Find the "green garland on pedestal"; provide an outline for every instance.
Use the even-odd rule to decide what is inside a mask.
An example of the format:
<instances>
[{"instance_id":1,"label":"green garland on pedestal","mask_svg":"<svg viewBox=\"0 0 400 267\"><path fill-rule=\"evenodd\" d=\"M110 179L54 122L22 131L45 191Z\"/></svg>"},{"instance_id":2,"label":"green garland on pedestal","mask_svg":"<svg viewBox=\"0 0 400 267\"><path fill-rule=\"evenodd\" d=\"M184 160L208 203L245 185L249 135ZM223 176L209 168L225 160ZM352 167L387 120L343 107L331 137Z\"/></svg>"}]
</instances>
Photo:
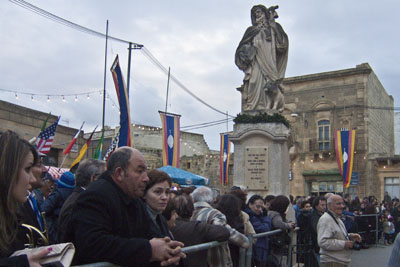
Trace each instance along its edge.
<instances>
[{"instance_id":1,"label":"green garland on pedestal","mask_svg":"<svg viewBox=\"0 0 400 267\"><path fill-rule=\"evenodd\" d=\"M242 114L238 114L234 120L233 121L238 124L243 123L253 123L251 124L260 123L282 123L289 128L290 128L290 122L282 115L278 113L274 113L273 115L268 115L268 114L264 112L265 113L260 113L256 115Z\"/></svg>"}]
</instances>

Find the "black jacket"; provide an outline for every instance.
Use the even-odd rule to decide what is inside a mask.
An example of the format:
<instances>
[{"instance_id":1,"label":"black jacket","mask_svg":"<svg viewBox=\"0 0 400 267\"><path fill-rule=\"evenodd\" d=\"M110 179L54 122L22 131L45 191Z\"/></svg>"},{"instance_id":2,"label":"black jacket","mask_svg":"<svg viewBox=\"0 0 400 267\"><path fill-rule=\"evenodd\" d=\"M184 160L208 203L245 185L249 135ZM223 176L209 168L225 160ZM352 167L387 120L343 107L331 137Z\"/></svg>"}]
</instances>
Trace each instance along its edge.
<instances>
[{"instance_id":1,"label":"black jacket","mask_svg":"<svg viewBox=\"0 0 400 267\"><path fill-rule=\"evenodd\" d=\"M70 242L73 240L73 234L71 226L71 219L73 206L75 203L80 193L84 191L85 190L80 187L76 187L72 193L67 199L64 203L61 209L58 220L57 239L57 243L61 243Z\"/></svg>"},{"instance_id":2,"label":"black jacket","mask_svg":"<svg viewBox=\"0 0 400 267\"><path fill-rule=\"evenodd\" d=\"M58 218L62 207L67 198L70 196L74 189L59 187L58 185L55 190L50 194L42 204L40 208L42 212L45 212L45 217L47 225L49 236L49 240L51 244L56 243L56 240L58 228Z\"/></svg>"},{"instance_id":3,"label":"black jacket","mask_svg":"<svg viewBox=\"0 0 400 267\"><path fill-rule=\"evenodd\" d=\"M315 209L313 209L311 213L310 219L311 225L310 229L312 241L312 245L314 249L315 253L319 254L319 250L317 234L317 225L320 218L323 214L324 213L321 213Z\"/></svg>"},{"instance_id":4,"label":"black jacket","mask_svg":"<svg viewBox=\"0 0 400 267\"><path fill-rule=\"evenodd\" d=\"M23 233L24 235L23 229L19 225L18 227L17 238L14 240L9 248L9 251L4 251L0 249L0 267L29 267L29 263L26 255L24 255L13 257L9 257L12 253L18 250L24 249L24 241L20 238Z\"/></svg>"},{"instance_id":5,"label":"black jacket","mask_svg":"<svg viewBox=\"0 0 400 267\"><path fill-rule=\"evenodd\" d=\"M107 171L100 176L98 180L91 184L87 190L79 194L72 211L71 223L74 234L74 238L73 242L76 248L76 252L73 265L100 262L109 262L123 266L148 266L151 258L151 246L149 240L154 237L159 237L152 227L152 223L151 219L147 213L144 203L139 199L131 199L116 185Z\"/></svg>"}]
</instances>

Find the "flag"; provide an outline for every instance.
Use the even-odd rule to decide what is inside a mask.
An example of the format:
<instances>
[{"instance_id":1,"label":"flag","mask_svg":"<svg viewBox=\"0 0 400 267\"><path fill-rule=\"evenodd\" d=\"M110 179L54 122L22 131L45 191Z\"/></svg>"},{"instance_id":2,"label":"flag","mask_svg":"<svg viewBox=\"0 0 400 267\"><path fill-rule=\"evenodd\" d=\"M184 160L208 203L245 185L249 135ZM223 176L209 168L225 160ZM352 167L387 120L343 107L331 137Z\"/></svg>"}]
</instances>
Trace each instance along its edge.
<instances>
[{"instance_id":1,"label":"flag","mask_svg":"<svg viewBox=\"0 0 400 267\"><path fill-rule=\"evenodd\" d=\"M95 153L93 154L93 158L96 159L100 160L101 159L103 144L104 132L104 128L102 131L102 134L99 142L96 147Z\"/></svg>"},{"instance_id":2,"label":"flag","mask_svg":"<svg viewBox=\"0 0 400 267\"><path fill-rule=\"evenodd\" d=\"M174 167L179 168L180 144L180 115L169 114L159 111L162 123L162 131L163 153L163 166L169 165Z\"/></svg>"},{"instance_id":3,"label":"flag","mask_svg":"<svg viewBox=\"0 0 400 267\"><path fill-rule=\"evenodd\" d=\"M69 154L73 146L76 142L77 139L80 133L85 122L84 121L80 128L78 132L75 135L70 143L65 150L64 149L63 155L65 155Z\"/></svg>"},{"instance_id":4,"label":"flag","mask_svg":"<svg viewBox=\"0 0 400 267\"><path fill-rule=\"evenodd\" d=\"M220 134L220 143L221 141L220 148L220 180L222 185L226 185L228 182L228 171L230 155L230 143L229 136L227 133L224 133Z\"/></svg>"},{"instance_id":5,"label":"flag","mask_svg":"<svg viewBox=\"0 0 400 267\"><path fill-rule=\"evenodd\" d=\"M95 129L94 129L86 143L81 149L77 157L71 165L70 169L74 168L72 167L74 166L78 163L79 163L81 159L82 159L86 152L91 141L92 137L94 133L97 128L97 126L96 125Z\"/></svg>"},{"instance_id":6,"label":"flag","mask_svg":"<svg viewBox=\"0 0 400 267\"><path fill-rule=\"evenodd\" d=\"M109 158L112 153L113 153L117 146L119 141L119 132L118 132L111 144L106 153L103 159L104 161L108 161Z\"/></svg>"},{"instance_id":7,"label":"flag","mask_svg":"<svg viewBox=\"0 0 400 267\"><path fill-rule=\"evenodd\" d=\"M341 174L343 178L343 184L345 188L348 188L350 184L353 166L354 157L355 139L355 130L342 129L335 132L335 145L336 157L339 169Z\"/></svg>"},{"instance_id":8,"label":"flag","mask_svg":"<svg viewBox=\"0 0 400 267\"><path fill-rule=\"evenodd\" d=\"M60 117L58 117L57 121L50 125L50 126L40 133L36 141L35 145L37 148L38 152L45 154L49 152L54 139L54 138Z\"/></svg>"},{"instance_id":9,"label":"flag","mask_svg":"<svg viewBox=\"0 0 400 267\"><path fill-rule=\"evenodd\" d=\"M127 146L132 146L131 133L130 113L129 100L129 92L128 92L123 78L121 69L119 63L118 55L117 55L113 64L110 70L111 70L112 74L120 107L120 133L118 147Z\"/></svg>"},{"instance_id":10,"label":"flag","mask_svg":"<svg viewBox=\"0 0 400 267\"><path fill-rule=\"evenodd\" d=\"M45 130L49 117L50 119L51 113L50 111L46 118L41 128L41 132Z\"/></svg>"}]
</instances>

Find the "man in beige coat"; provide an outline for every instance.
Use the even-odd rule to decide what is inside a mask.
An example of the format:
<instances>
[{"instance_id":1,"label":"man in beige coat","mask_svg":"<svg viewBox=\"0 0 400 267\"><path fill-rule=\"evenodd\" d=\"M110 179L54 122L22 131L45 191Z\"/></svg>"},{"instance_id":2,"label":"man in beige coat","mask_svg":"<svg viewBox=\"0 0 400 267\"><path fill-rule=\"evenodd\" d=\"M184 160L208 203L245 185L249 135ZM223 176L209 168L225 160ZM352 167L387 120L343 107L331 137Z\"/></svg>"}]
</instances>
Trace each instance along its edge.
<instances>
[{"instance_id":1,"label":"man in beige coat","mask_svg":"<svg viewBox=\"0 0 400 267\"><path fill-rule=\"evenodd\" d=\"M362 242L360 235L356 234L347 233L345 226L340 218L344 208L344 202L341 196L337 195L332 195L327 199L328 211L322 215L318 222L317 228L318 236L318 243L320 247L320 255L321 267L347 267L350 262L350 250L353 246L354 241Z\"/></svg>"}]
</instances>

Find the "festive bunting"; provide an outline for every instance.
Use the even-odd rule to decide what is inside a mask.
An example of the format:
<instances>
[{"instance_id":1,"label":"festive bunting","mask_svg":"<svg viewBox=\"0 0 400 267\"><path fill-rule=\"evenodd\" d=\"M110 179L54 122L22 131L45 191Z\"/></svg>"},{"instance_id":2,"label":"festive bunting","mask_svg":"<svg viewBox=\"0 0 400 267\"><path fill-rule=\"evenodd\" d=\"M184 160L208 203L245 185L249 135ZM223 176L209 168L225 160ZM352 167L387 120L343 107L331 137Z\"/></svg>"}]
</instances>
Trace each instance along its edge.
<instances>
[{"instance_id":1,"label":"festive bunting","mask_svg":"<svg viewBox=\"0 0 400 267\"><path fill-rule=\"evenodd\" d=\"M220 180L222 185L226 185L228 182L228 171L230 155L230 145L229 136L227 133L224 133L220 134L220 143L221 141L220 148Z\"/></svg>"},{"instance_id":2,"label":"festive bunting","mask_svg":"<svg viewBox=\"0 0 400 267\"><path fill-rule=\"evenodd\" d=\"M163 167L168 165L173 166L179 168L180 146L180 115L171 114L162 112L159 111L162 123L163 159Z\"/></svg>"},{"instance_id":3,"label":"festive bunting","mask_svg":"<svg viewBox=\"0 0 400 267\"><path fill-rule=\"evenodd\" d=\"M339 169L341 174L343 178L343 183L345 188L349 187L351 180L352 171L354 158L355 138L355 130L342 129L335 132L335 143L336 157Z\"/></svg>"}]
</instances>

